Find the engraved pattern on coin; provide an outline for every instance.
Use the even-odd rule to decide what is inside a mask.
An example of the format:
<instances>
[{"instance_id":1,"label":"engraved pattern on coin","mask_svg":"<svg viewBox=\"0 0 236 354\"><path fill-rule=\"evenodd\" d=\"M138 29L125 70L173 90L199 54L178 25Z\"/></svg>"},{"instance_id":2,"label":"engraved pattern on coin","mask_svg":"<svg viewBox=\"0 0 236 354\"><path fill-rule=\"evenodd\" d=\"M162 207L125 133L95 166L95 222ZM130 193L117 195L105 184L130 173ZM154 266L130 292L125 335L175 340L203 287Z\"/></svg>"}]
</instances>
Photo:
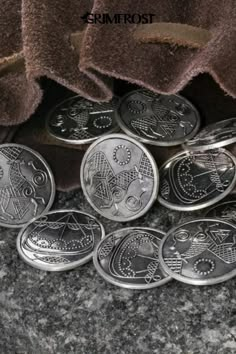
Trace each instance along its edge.
<instances>
[{"instance_id":1,"label":"engraved pattern on coin","mask_svg":"<svg viewBox=\"0 0 236 354\"><path fill-rule=\"evenodd\" d=\"M119 221L125 221L135 219L142 215L149 209L156 198L159 181L158 171L154 160L147 150L142 145L131 138L121 134L112 134L100 139L91 146L87 151L82 162L81 171L81 182L84 193L90 203L97 212L109 219Z\"/></svg>"},{"instance_id":2,"label":"engraved pattern on coin","mask_svg":"<svg viewBox=\"0 0 236 354\"><path fill-rule=\"evenodd\" d=\"M4 144L0 146L0 225L8 227L20 227L25 224L31 219L50 209L53 202L55 193L55 183L51 171L46 163L40 155L34 151L22 145L12 144Z\"/></svg>"},{"instance_id":3,"label":"engraved pattern on coin","mask_svg":"<svg viewBox=\"0 0 236 354\"><path fill-rule=\"evenodd\" d=\"M236 142L236 118L231 118L226 120L217 122L207 126L198 133L194 138L190 139L184 144L184 148L190 150L200 150L202 151L225 146Z\"/></svg>"},{"instance_id":4,"label":"engraved pattern on coin","mask_svg":"<svg viewBox=\"0 0 236 354\"><path fill-rule=\"evenodd\" d=\"M163 165L160 170L160 194L158 198L161 204L171 209L178 210L197 210L214 204L225 197L234 188L236 181L236 168L235 157L224 149L217 149L205 152L182 152L174 156Z\"/></svg>"},{"instance_id":5,"label":"engraved pattern on coin","mask_svg":"<svg viewBox=\"0 0 236 354\"><path fill-rule=\"evenodd\" d=\"M214 217L219 218L232 223L236 224L236 200L229 200L227 201L223 201L223 202L213 206L212 208L208 210L205 216L206 217Z\"/></svg>"},{"instance_id":6,"label":"engraved pattern on coin","mask_svg":"<svg viewBox=\"0 0 236 354\"><path fill-rule=\"evenodd\" d=\"M184 143L187 140L194 137L199 128L200 122L199 114L193 105L184 98L177 95L159 95L143 89L139 89L131 92L124 96L120 103L117 112L117 121L123 131L145 143L163 146L172 146Z\"/></svg>"},{"instance_id":7,"label":"engraved pattern on coin","mask_svg":"<svg viewBox=\"0 0 236 354\"><path fill-rule=\"evenodd\" d=\"M165 235L162 231L146 228L138 228L132 227L118 230L110 234L103 240L99 244L94 254L94 265L98 272L108 281L116 285L123 287L137 289L146 289L162 285L171 279L165 274L160 266L158 254L159 246L161 240Z\"/></svg>"},{"instance_id":8,"label":"engraved pattern on coin","mask_svg":"<svg viewBox=\"0 0 236 354\"><path fill-rule=\"evenodd\" d=\"M68 143L75 144L84 144L89 143L95 140L101 135L113 132L118 129L115 118L114 113L118 104L118 98L113 98L109 103L97 103L89 101L86 99L79 96L75 96L64 101L54 108L47 117L47 122L46 126L48 131L53 137Z\"/></svg>"},{"instance_id":9,"label":"engraved pattern on coin","mask_svg":"<svg viewBox=\"0 0 236 354\"><path fill-rule=\"evenodd\" d=\"M104 235L104 230L100 223L93 217L85 213L71 210L64 210L60 211L52 211L45 215L35 219L31 222L19 233L17 241L17 248L20 255L27 263L37 268L50 271L58 271L71 269L76 267L89 261L92 257L93 250Z\"/></svg>"},{"instance_id":10,"label":"engraved pattern on coin","mask_svg":"<svg viewBox=\"0 0 236 354\"><path fill-rule=\"evenodd\" d=\"M220 219L206 218L201 218L184 223L170 230L162 242L159 251L160 261L163 268L169 275L176 279L190 284L201 285L216 284L231 278L236 275L236 226Z\"/></svg>"}]
</instances>

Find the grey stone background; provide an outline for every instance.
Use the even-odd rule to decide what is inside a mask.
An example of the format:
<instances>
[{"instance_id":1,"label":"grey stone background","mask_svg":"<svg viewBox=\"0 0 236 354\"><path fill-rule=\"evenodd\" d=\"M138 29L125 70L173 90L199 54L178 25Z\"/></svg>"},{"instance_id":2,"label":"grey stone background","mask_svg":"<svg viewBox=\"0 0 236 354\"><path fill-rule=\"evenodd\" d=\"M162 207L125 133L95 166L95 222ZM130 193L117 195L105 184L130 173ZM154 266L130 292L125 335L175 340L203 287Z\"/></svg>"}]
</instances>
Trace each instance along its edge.
<instances>
[{"instance_id":1,"label":"grey stone background","mask_svg":"<svg viewBox=\"0 0 236 354\"><path fill-rule=\"evenodd\" d=\"M162 287L144 291L125 290L105 282L95 271L92 262L71 271L56 273L45 272L30 267L19 258L15 244L18 230L0 228L0 354L117 354L236 354L236 304L235 279L214 286L204 287L196 287L180 283L174 280ZM198 215L173 212L162 207L156 203L144 217L128 224L119 224L100 218L108 233L123 226L138 226L158 227L165 231L180 221ZM58 193L53 209L74 208L89 212L97 216L85 200L81 190L68 193Z\"/></svg>"}]
</instances>

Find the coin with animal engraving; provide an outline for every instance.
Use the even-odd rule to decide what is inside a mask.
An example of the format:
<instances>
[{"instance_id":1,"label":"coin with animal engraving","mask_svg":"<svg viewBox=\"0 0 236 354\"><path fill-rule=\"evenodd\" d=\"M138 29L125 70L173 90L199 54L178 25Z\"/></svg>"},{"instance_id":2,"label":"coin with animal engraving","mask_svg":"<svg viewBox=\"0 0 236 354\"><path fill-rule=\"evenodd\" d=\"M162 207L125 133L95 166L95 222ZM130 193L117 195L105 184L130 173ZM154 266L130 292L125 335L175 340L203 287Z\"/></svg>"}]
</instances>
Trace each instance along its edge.
<instances>
[{"instance_id":1,"label":"coin with animal engraving","mask_svg":"<svg viewBox=\"0 0 236 354\"><path fill-rule=\"evenodd\" d=\"M118 103L118 98L114 97L110 102L104 103L99 103L93 102L79 96L74 96L64 101L55 107L49 114L46 121L46 127L49 134L55 138L70 144L88 144L97 139L99 136L117 131L119 129L115 117L115 113Z\"/></svg>"},{"instance_id":2,"label":"coin with animal engraving","mask_svg":"<svg viewBox=\"0 0 236 354\"><path fill-rule=\"evenodd\" d=\"M104 229L100 222L94 217L84 212L73 210L62 210L58 211L53 211L31 220L20 232L17 238L17 249L22 259L27 263L33 267L47 271L62 271L72 269L81 265L92 259L94 249L98 243L105 235Z\"/></svg>"},{"instance_id":3,"label":"coin with animal engraving","mask_svg":"<svg viewBox=\"0 0 236 354\"><path fill-rule=\"evenodd\" d=\"M172 279L165 273L160 265L158 253L160 242L166 234L162 231L149 228L139 227L132 227L118 230L105 237L98 245L94 253L93 259L95 268L104 279L113 284L121 287L133 289L147 289L156 287L164 284Z\"/></svg>"},{"instance_id":4,"label":"coin with animal engraving","mask_svg":"<svg viewBox=\"0 0 236 354\"><path fill-rule=\"evenodd\" d=\"M7 227L21 227L27 223L33 218L42 214L48 211L52 205L55 195L55 182L50 168L44 159L36 152L25 146L17 144L4 144L0 146L0 225Z\"/></svg>"},{"instance_id":5,"label":"coin with animal engraving","mask_svg":"<svg viewBox=\"0 0 236 354\"><path fill-rule=\"evenodd\" d=\"M202 150L200 151L212 149L229 145L236 142L236 118L231 118L225 120L214 123L207 126L198 133L194 138L189 140L183 145L184 149L191 150Z\"/></svg>"},{"instance_id":6,"label":"coin with animal engraving","mask_svg":"<svg viewBox=\"0 0 236 354\"><path fill-rule=\"evenodd\" d=\"M222 148L209 151L203 151L192 152L184 151L174 156L163 165L160 170L160 190L158 199L160 203L168 208L175 210L190 211L201 209L212 205L221 200L232 191L236 183L236 158L230 153Z\"/></svg>"},{"instance_id":7,"label":"coin with animal engraving","mask_svg":"<svg viewBox=\"0 0 236 354\"><path fill-rule=\"evenodd\" d=\"M236 224L236 200L235 198L230 200L230 199L226 201L224 200L220 203L210 208L205 215L205 217L214 217L222 219L231 223L232 223Z\"/></svg>"},{"instance_id":8,"label":"coin with animal engraving","mask_svg":"<svg viewBox=\"0 0 236 354\"><path fill-rule=\"evenodd\" d=\"M194 106L185 98L178 95L170 95L156 94L145 89L140 89L127 93L121 100L116 115L118 124L125 133L136 138L141 142L161 146L173 146L181 144L195 136L200 126L200 117L198 112Z\"/></svg>"},{"instance_id":9,"label":"coin with animal engraving","mask_svg":"<svg viewBox=\"0 0 236 354\"><path fill-rule=\"evenodd\" d=\"M228 280L236 275L236 226L226 221L215 218L200 218L181 224L170 230L161 242L159 253L160 263L166 273L177 280L190 284L197 285L213 285Z\"/></svg>"},{"instance_id":10,"label":"coin with animal engraving","mask_svg":"<svg viewBox=\"0 0 236 354\"><path fill-rule=\"evenodd\" d=\"M159 181L159 173L155 161L147 149L141 144L132 138L122 134L111 134L99 139L90 146L86 152L82 161L81 168L81 184L85 195L88 201L97 212L108 219L122 222L136 219L147 212L155 200L157 196Z\"/></svg>"}]
</instances>

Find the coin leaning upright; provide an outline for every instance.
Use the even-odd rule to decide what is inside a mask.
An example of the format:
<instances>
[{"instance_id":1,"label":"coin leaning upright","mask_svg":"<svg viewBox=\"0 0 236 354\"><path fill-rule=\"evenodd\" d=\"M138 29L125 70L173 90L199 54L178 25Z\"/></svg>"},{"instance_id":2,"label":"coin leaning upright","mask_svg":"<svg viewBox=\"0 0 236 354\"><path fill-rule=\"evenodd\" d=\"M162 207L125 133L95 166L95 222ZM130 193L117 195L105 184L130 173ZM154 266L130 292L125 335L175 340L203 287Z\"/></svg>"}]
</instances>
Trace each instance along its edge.
<instances>
[{"instance_id":1,"label":"coin leaning upright","mask_svg":"<svg viewBox=\"0 0 236 354\"><path fill-rule=\"evenodd\" d=\"M0 225L14 228L23 226L33 218L42 214L48 211L52 205L55 195L55 182L50 168L44 159L35 151L25 146L17 144L4 144L0 146Z\"/></svg>"},{"instance_id":2,"label":"coin leaning upright","mask_svg":"<svg viewBox=\"0 0 236 354\"><path fill-rule=\"evenodd\" d=\"M84 193L88 201L95 210L101 215L111 220L123 222L136 219L147 212L155 200L157 196L159 181L159 173L155 161L147 149L141 144L132 138L122 134L112 134L101 138L92 144L85 153L81 166L81 185Z\"/></svg>"},{"instance_id":3,"label":"coin leaning upright","mask_svg":"<svg viewBox=\"0 0 236 354\"><path fill-rule=\"evenodd\" d=\"M160 262L165 272L175 279L189 284L198 285L210 285L219 283L228 280L236 275L236 226L223 220L212 218L202 218L183 223L170 230L161 242L159 253Z\"/></svg>"},{"instance_id":4,"label":"coin leaning upright","mask_svg":"<svg viewBox=\"0 0 236 354\"><path fill-rule=\"evenodd\" d=\"M225 120L214 123L207 126L197 134L194 138L187 141L183 146L185 149L193 151L200 150L202 151L212 149L229 145L236 142L236 118L231 118Z\"/></svg>"},{"instance_id":5,"label":"coin leaning upright","mask_svg":"<svg viewBox=\"0 0 236 354\"><path fill-rule=\"evenodd\" d=\"M106 236L98 245L93 256L94 265L99 274L106 280L112 284L126 288L135 289L147 289L163 285L172 279L165 273L160 265L158 253L160 243L165 235L163 231L142 227L132 227L130 228L126 228L115 231Z\"/></svg>"},{"instance_id":6,"label":"coin leaning upright","mask_svg":"<svg viewBox=\"0 0 236 354\"><path fill-rule=\"evenodd\" d=\"M81 265L91 260L94 249L98 243L105 235L104 229L100 222L95 217L83 212L75 210L61 210L59 211L53 211L31 220L20 232L17 238L17 249L21 257L25 262L34 267L42 270L51 271L62 271L72 269Z\"/></svg>"},{"instance_id":7,"label":"coin leaning upright","mask_svg":"<svg viewBox=\"0 0 236 354\"><path fill-rule=\"evenodd\" d=\"M122 98L116 112L117 121L123 131L133 137L144 143L160 146L173 146L181 144L195 136L200 126L200 117L198 112L194 106L184 97L177 95L166 95L154 93L145 89L138 89L127 94Z\"/></svg>"},{"instance_id":8,"label":"coin leaning upright","mask_svg":"<svg viewBox=\"0 0 236 354\"><path fill-rule=\"evenodd\" d=\"M56 139L57 139L69 144L88 144L96 140L99 136L117 131L118 127L115 117L115 111L118 104L118 98L114 97L110 102L100 103L93 102L79 96L74 96L62 102L51 111L47 117L46 122L46 128L49 134Z\"/></svg>"},{"instance_id":9,"label":"coin leaning upright","mask_svg":"<svg viewBox=\"0 0 236 354\"><path fill-rule=\"evenodd\" d=\"M201 209L207 207L216 203L222 199L232 191L236 182L236 158L230 153L223 149L214 149L216 150L191 152L185 151L174 156L166 162L160 169L160 192L157 200L163 205L174 210L191 211Z\"/></svg>"}]
</instances>

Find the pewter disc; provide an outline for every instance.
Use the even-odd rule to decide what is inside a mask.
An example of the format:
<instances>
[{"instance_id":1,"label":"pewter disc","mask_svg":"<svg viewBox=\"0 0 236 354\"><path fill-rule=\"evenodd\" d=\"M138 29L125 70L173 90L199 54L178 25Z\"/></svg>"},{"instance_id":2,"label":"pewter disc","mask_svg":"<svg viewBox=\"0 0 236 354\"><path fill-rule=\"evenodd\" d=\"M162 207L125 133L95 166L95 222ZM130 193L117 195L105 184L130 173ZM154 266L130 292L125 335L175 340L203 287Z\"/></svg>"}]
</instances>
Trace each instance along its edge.
<instances>
[{"instance_id":1,"label":"pewter disc","mask_svg":"<svg viewBox=\"0 0 236 354\"><path fill-rule=\"evenodd\" d=\"M197 134L194 138L189 140L185 143L183 147L188 150L207 150L228 145L236 142L236 118L232 118L226 120L211 124L207 126Z\"/></svg>"},{"instance_id":2,"label":"pewter disc","mask_svg":"<svg viewBox=\"0 0 236 354\"><path fill-rule=\"evenodd\" d=\"M216 205L215 205L210 209L209 209L205 215L205 217L214 217L222 219L231 223L236 224L236 199L233 200L223 201L220 203Z\"/></svg>"},{"instance_id":3,"label":"pewter disc","mask_svg":"<svg viewBox=\"0 0 236 354\"><path fill-rule=\"evenodd\" d=\"M93 259L95 268L104 279L111 283L125 288L136 289L147 289L163 285L171 279L163 270L160 266L158 254L159 246L160 242L166 234L161 231L148 228L138 227L131 227L118 230L110 234L101 241L95 250Z\"/></svg>"},{"instance_id":4,"label":"pewter disc","mask_svg":"<svg viewBox=\"0 0 236 354\"><path fill-rule=\"evenodd\" d=\"M84 193L88 201L97 212L106 218L117 221L129 221L138 218L147 212L155 200L157 196L159 181L159 176L156 164L152 156L144 146L128 136L121 134L112 134L99 139L90 146L86 152L82 161L81 168L81 184Z\"/></svg>"},{"instance_id":5,"label":"pewter disc","mask_svg":"<svg viewBox=\"0 0 236 354\"><path fill-rule=\"evenodd\" d=\"M107 103L95 103L79 96L75 96L64 101L55 107L50 113L47 118L46 127L50 135L66 143L73 144L88 144L95 140L100 136L106 134L111 133L118 130L118 128L115 117L115 111L118 104L118 98L116 97Z\"/></svg>"},{"instance_id":6,"label":"pewter disc","mask_svg":"<svg viewBox=\"0 0 236 354\"><path fill-rule=\"evenodd\" d=\"M34 217L41 215L49 210L54 200L55 194L55 182L51 170L45 160L36 152L26 146L15 144L4 144L0 146L0 225L14 228L23 226L27 223Z\"/></svg>"},{"instance_id":7,"label":"pewter disc","mask_svg":"<svg viewBox=\"0 0 236 354\"><path fill-rule=\"evenodd\" d=\"M187 140L194 137L198 130L200 125L200 119L199 114L194 106L185 98L178 95L170 95L156 94L144 89L140 89L131 92L124 96L119 105L116 116L118 123L123 131L129 135L132 136L145 143L161 146L173 146L181 144Z\"/></svg>"},{"instance_id":8,"label":"pewter disc","mask_svg":"<svg viewBox=\"0 0 236 354\"><path fill-rule=\"evenodd\" d=\"M217 149L205 152L192 152L184 151L174 156L163 165L160 170L160 193L158 199L161 204L171 209L176 210L191 211L204 208L214 204L222 199L233 190L236 182L236 158L230 153L223 149Z\"/></svg>"},{"instance_id":9,"label":"pewter disc","mask_svg":"<svg viewBox=\"0 0 236 354\"><path fill-rule=\"evenodd\" d=\"M53 211L48 213L43 216L34 219L27 224L24 229L20 231L17 240L17 250L24 261L33 267L48 271L62 271L71 269L79 266L87 262L91 259L95 247L104 235L104 228L98 220L92 216L86 213L74 210L61 210L59 211Z\"/></svg>"},{"instance_id":10,"label":"pewter disc","mask_svg":"<svg viewBox=\"0 0 236 354\"><path fill-rule=\"evenodd\" d=\"M210 285L219 283L228 280L236 275L236 226L220 219L208 218L201 218L184 223L170 230L161 243L159 251L160 262L164 270L172 277L185 283L196 285Z\"/></svg>"}]
</instances>

